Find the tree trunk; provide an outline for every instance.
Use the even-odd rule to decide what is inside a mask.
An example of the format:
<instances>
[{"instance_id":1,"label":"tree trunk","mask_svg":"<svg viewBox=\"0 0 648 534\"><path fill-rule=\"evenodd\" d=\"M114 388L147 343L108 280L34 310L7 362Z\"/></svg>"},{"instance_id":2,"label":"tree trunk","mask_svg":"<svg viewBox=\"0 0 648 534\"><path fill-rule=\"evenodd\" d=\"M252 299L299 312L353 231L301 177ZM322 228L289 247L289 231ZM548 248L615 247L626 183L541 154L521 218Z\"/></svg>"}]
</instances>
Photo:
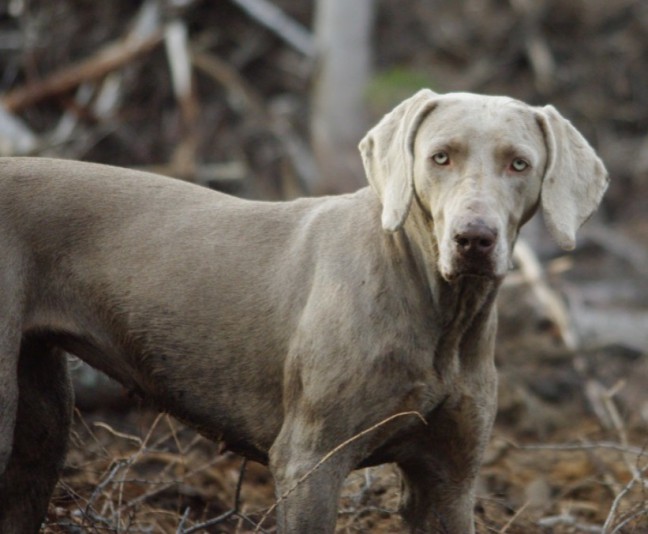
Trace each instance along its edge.
<instances>
[{"instance_id":1,"label":"tree trunk","mask_svg":"<svg viewBox=\"0 0 648 534\"><path fill-rule=\"evenodd\" d=\"M367 124L364 96L370 72L370 36L373 20L374 0L318 0L316 11L315 29L318 55L318 67L313 90L313 100L311 120L312 141L315 155L321 176L320 186L312 193L321 194L337 193L353 191L366 184L357 145L366 130Z\"/></svg>"}]
</instances>

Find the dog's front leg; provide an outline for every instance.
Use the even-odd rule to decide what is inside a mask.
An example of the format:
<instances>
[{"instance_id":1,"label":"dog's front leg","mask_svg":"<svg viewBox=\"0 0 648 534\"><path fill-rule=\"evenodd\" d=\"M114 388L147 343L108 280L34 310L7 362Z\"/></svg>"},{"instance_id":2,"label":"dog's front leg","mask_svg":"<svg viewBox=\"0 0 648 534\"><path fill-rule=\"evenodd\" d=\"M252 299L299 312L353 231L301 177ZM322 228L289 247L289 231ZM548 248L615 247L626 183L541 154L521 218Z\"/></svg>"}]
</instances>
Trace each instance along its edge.
<instances>
[{"instance_id":1,"label":"dog's front leg","mask_svg":"<svg viewBox=\"0 0 648 534\"><path fill-rule=\"evenodd\" d=\"M435 461L428 461L422 456L415 460L399 464L402 475L403 489L401 507L401 513L409 526L412 534L419 534L441 532L451 534L474 534L474 519L473 515L474 499L474 477L470 476L457 480L450 480L445 477L439 477L439 471L434 467Z\"/></svg>"},{"instance_id":2,"label":"dog's front leg","mask_svg":"<svg viewBox=\"0 0 648 534\"><path fill-rule=\"evenodd\" d=\"M404 489L400 512L414 533L444 532L450 534L470 534L474 532L474 489L485 447L490 436L496 405L495 379L477 395L461 393L445 402L441 409L430 415L427 425L410 445L405 455L397 461L402 472Z\"/></svg>"},{"instance_id":3,"label":"dog's front leg","mask_svg":"<svg viewBox=\"0 0 648 534\"><path fill-rule=\"evenodd\" d=\"M283 534L312 533L330 534L334 532L336 523L338 498L343 481L353 467L351 450L341 450L325 459L326 454L336 446L324 435L332 435L324 429L326 423L307 421L300 415L287 417L281 431L270 452L270 467L275 480L278 501L277 516L278 531Z\"/></svg>"}]
</instances>

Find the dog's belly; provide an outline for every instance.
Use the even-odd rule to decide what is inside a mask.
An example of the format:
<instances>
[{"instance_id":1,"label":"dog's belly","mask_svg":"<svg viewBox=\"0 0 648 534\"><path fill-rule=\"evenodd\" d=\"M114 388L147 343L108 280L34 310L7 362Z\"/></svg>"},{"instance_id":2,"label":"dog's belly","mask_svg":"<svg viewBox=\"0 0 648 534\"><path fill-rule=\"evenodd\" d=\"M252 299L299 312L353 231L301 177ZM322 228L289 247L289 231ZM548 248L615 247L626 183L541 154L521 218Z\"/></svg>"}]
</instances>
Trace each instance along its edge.
<instances>
[{"instance_id":1,"label":"dog's belly","mask_svg":"<svg viewBox=\"0 0 648 534\"><path fill-rule=\"evenodd\" d=\"M264 383L250 384L250 378L228 367L227 358L207 357L203 354L164 352L160 351L144 352L129 350L107 336L103 339L63 330L30 329L24 335L33 339L57 346L111 377L155 409L169 413L211 440L223 442L225 448L262 463L267 463L268 451L281 426L283 419L280 384L275 384L266 374Z\"/></svg>"}]
</instances>

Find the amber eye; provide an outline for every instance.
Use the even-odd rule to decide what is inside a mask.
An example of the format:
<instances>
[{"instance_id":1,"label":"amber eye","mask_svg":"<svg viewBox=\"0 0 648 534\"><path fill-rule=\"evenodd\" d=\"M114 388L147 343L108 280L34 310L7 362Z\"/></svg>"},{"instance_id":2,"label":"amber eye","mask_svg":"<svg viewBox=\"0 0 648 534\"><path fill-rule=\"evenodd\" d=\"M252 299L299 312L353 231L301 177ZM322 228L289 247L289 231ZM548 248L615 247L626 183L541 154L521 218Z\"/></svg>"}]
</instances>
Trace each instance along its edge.
<instances>
[{"instance_id":1,"label":"amber eye","mask_svg":"<svg viewBox=\"0 0 648 534\"><path fill-rule=\"evenodd\" d=\"M528 168L529 164L524 160L520 158L517 158L512 161L511 166L512 169L517 172L522 172Z\"/></svg>"},{"instance_id":2,"label":"amber eye","mask_svg":"<svg viewBox=\"0 0 648 534\"><path fill-rule=\"evenodd\" d=\"M444 166L449 164L449 157L447 153L443 151L437 153L432 156L432 159L437 165Z\"/></svg>"}]
</instances>

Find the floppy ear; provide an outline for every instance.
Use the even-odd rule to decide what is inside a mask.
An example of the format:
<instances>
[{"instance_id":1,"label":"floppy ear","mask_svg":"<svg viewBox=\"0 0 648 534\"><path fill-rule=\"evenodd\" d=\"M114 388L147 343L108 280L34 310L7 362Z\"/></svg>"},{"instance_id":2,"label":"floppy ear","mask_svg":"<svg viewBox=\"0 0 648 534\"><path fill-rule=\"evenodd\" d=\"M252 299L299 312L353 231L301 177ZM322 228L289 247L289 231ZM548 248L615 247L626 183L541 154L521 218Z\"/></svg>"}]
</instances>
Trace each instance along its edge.
<instances>
[{"instance_id":1,"label":"floppy ear","mask_svg":"<svg viewBox=\"0 0 648 534\"><path fill-rule=\"evenodd\" d=\"M551 105L540 108L538 118L546 140L548 157L541 195L541 202L548 229L561 247L566 250L572 250L575 246L575 234L578 229L590 216L599 204L609 182L608 174L602 162L582 135Z\"/></svg>"},{"instance_id":2,"label":"floppy ear","mask_svg":"<svg viewBox=\"0 0 648 534\"><path fill-rule=\"evenodd\" d=\"M382 217L382 225L385 231L394 232L401 228L408 214L413 195L414 182L413 171L414 155L413 150L415 137L422 120L436 105L437 94L425 88L400 104L384 117L360 142L359 147L368 181L380 197L383 206Z\"/></svg>"}]
</instances>

